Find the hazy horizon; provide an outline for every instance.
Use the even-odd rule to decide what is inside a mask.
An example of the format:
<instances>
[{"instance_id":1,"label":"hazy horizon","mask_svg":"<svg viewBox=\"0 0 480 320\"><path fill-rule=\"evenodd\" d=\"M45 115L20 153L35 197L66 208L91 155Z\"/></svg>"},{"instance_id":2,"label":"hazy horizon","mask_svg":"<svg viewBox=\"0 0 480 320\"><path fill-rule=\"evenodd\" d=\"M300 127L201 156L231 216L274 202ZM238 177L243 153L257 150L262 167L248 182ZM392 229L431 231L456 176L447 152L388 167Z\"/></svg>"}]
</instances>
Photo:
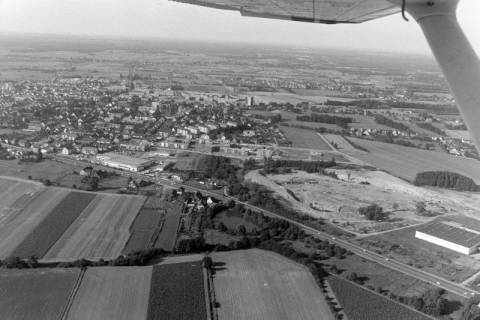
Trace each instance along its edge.
<instances>
[{"instance_id":1,"label":"hazy horizon","mask_svg":"<svg viewBox=\"0 0 480 320\"><path fill-rule=\"evenodd\" d=\"M187 41L241 43L264 45L279 45L287 47L305 47L343 49L369 51L429 54L431 53L418 25L412 19L407 24L399 14L357 25L325 25L242 17L238 13L194 6L163 0L126 0L122 1L108 0L63 0L0 0L0 33L10 33L75 35L90 37L118 37L130 39L153 39ZM480 11L480 1L470 0L463 0L460 4L458 15L467 35L475 49L480 53L480 21L476 13Z\"/></svg>"}]
</instances>

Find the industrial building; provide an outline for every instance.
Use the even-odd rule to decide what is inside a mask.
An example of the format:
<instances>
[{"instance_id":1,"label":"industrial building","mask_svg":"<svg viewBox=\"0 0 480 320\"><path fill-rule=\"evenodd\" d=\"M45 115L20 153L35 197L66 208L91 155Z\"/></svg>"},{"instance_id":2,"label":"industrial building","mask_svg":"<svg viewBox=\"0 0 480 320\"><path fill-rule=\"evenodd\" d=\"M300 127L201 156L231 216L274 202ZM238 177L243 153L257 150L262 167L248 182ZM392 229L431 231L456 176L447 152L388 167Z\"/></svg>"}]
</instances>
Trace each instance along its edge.
<instances>
[{"instance_id":1,"label":"industrial building","mask_svg":"<svg viewBox=\"0 0 480 320\"><path fill-rule=\"evenodd\" d=\"M102 164L113 168L135 172L139 172L144 170L154 164L154 162L150 160L132 157L124 155L113 153L108 153L97 156L97 160Z\"/></svg>"},{"instance_id":2,"label":"industrial building","mask_svg":"<svg viewBox=\"0 0 480 320\"><path fill-rule=\"evenodd\" d=\"M468 255L476 252L478 247L480 244L480 229L477 221L473 224L468 223L468 227L463 223L455 221L435 221L424 226L416 230L415 237L417 238L460 253Z\"/></svg>"}]
</instances>

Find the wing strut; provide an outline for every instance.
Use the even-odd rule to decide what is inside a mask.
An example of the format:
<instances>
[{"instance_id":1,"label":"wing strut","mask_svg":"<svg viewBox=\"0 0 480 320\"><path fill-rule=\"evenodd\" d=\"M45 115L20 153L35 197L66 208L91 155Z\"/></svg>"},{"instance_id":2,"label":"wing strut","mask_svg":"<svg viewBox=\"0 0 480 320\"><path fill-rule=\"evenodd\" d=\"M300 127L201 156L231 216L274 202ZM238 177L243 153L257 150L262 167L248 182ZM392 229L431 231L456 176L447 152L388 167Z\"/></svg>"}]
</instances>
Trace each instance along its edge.
<instances>
[{"instance_id":1,"label":"wing strut","mask_svg":"<svg viewBox=\"0 0 480 320\"><path fill-rule=\"evenodd\" d=\"M460 109L461 114L476 144L478 150L480 153L480 61L458 23L456 15L456 11L458 0L439 0L435 1L425 1L410 5L407 3L407 10L417 21L421 27L428 42L444 74L452 92Z\"/></svg>"}]
</instances>

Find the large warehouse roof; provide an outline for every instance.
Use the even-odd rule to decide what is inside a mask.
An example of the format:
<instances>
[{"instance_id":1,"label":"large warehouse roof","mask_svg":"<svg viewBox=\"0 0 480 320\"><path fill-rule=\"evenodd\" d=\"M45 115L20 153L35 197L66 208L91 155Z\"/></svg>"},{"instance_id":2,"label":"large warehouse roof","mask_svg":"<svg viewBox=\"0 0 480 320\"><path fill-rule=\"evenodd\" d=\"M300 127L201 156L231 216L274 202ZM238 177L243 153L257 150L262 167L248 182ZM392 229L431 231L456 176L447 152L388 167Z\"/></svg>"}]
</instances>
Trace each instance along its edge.
<instances>
[{"instance_id":1,"label":"large warehouse roof","mask_svg":"<svg viewBox=\"0 0 480 320\"><path fill-rule=\"evenodd\" d=\"M417 231L457 244L462 246L469 247L469 248L479 244L480 242L480 231L470 225L466 226L460 223L451 221L435 221L435 222L428 224L425 226L418 229Z\"/></svg>"},{"instance_id":2,"label":"large warehouse roof","mask_svg":"<svg viewBox=\"0 0 480 320\"><path fill-rule=\"evenodd\" d=\"M97 157L101 158L105 161L118 163L135 167L142 166L151 162L150 160L146 159L137 158L124 155L115 153L107 153Z\"/></svg>"}]
</instances>

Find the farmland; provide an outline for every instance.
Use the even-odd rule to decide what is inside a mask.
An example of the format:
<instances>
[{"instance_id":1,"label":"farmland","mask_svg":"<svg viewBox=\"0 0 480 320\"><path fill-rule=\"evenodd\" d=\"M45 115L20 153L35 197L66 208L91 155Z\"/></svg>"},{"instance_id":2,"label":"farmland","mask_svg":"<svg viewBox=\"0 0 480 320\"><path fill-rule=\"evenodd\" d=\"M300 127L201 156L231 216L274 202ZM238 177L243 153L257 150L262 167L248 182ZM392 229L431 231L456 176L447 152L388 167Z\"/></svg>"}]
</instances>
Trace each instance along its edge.
<instances>
[{"instance_id":1,"label":"farmland","mask_svg":"<svg viewBox=\"0 0 480 320\"><path fill-rule=\"evenodd\" d=\"M36 270L1 270L0 275L0 319L7 319L44 320L60 320L63 312L66 307L68 299L77 280L79 273L79 269L38 269Z\"/></svg>"},{"instance_id":2,"label":"farmland","mask_svg":"<svg viewBox=\"0 0 480 320\"><path fill-rule=\"evenodd\" d=\"M53 189L49 188L39 192L35 197L23 204L17 203L20 210L11 210L8 216L4 215L0 225L0 258L5 258L11 255L18 245L23 242L48 215L68 194L69 190ZM0 202L4 207L6 197L1 197ZM28 188L28 184L24 183L25 188Z\"/></svg>"},{"instance_id":3,"label":"farmland","mask_svg":"<svg viewBox=\"0 0 480 320\"><path fill-rule=\"evenodd\" d=\"M44 258L49 259L53 259L94 258L113 258L118 256L122 251L130 236L129 229L146 198L135 196L97 194L99 195L84 193L90 196L91 201L88 206L85 206L77 220L75 220L56 243L50 249Z\"/></svg>"},{"instance_id":4,"label":"farmland","mask_svg":"<svg viewBox=\"0 0 480 320\"><path fill-rule=\"evenodd\" d=\"M70 225L80 214L85 207L87 207L90 202L95 196L94 194L78 192L70 192L48 215L27 237L15 250L12 255L20 257L28 257L32 256L39 257L43 257L49 249L60 237Z\"/></svg>"},{"instance_id":5,"label":"farmland","mask_svg":"<svg viewBox=\"0 0 480 320\"><path fill-rule=\"evenodd\" d=\"M162 223L162 219L164 219L164 213L154 209L148 208L143 207L138 214L132 225L130 229L130 237L126 245L123 250L124 255L135 251L153 247L160 228Z\"/></svg>"},{"instance_id":6,"label":"farmland","mask_svg":"<svg viewBox=\"0 0 480 320\"><path fill-rule=\"evenodd\" d=\"M304 129L282 126L281 129L284 134L288 140L292 142L292 147L297 148L302 148L324 150L331 150L331 149L327 142L319 135L314 131Z\"/></svg>"},{"instance_id":7,"label":"farmland","mask_svg":"<svg viewBox=\"0 0 480 320\"><path fill-rule=\"evenodd\" d=\"M176 241L177 233L178 228L180 220L182 207L182 203L177 201L175 202L171 202L165 201L164 204L166 213L165 217L165 221L163 225L162 229L156 240L154 247L157 248L161 248L167 251L173 250Z\"/></svg>"},{"instance_id":8,"label":"farmland","mask_svg":"<svg viewBox=\"0 0 480 320\"><path fill-rule=\"evenodd\" d=\"M86 319L93 320L114 319L119 320L146 319L147 315L148 304L152 267L99 267L97 268L90 268L86 271L71 307L68 313L67 320L81 320Z\"/></svg>"},{"instance_id":9,"label":"farmland","mask_svg":"<svg viewBox=\"0 0 480 320\"><path fill-rule=\"evenodd\" d=\"M301 320L308 319L334 319L320 289L315 282L314 278L306 268L274 253L255 249L242 251L226 252L218 252L212 255L213 261L221 266L216 272L214 279L214 285L217 299L220 304L218 311L219 319L263 319L268 320L297 319Z\"/></svg>"},{"instance_id":10,"label":"farmland","mask_svg":"<svg viewBox=\"0 0 480 320\"><path fill-rule=\"evenodd\" d=\"M455 172L471 178L475 180L477 184L480 183L480 163L478 160L454 156L444 153L429 151L387 143L378 142L355 138L350 138L352 142L365 148L371 152L362 155L358 154L353 155L358 158L392 174L399 177L410 181L414 180L416 173L435 170Z\"/></svg>"},{"instance_id":11,"label":"farmland","mask_svg":"<svg viewBox=\"0 0 480 320\"><path fill-rule=\"evenodd\" d=\"M147 320L167 319L171 320L184 319L194 319L198 320L207 319L207 314L204 287L202 264L199 260L198 262L192 262L156 265L153 269Z\"/></svg>"},{"instance_id":12,"label":"farmland","mask_svg":"<svg viewBox=\"0 0 480 320\"><path fill-rule=\"evenodd\" d=\"M358 320L403 320L407 319L412 320L427 320L431 318L418 312L370 291L348 281L331 275L328 281L334 292L336 297L343 309L349 319Z\"/></svg>"}]
</instances>

